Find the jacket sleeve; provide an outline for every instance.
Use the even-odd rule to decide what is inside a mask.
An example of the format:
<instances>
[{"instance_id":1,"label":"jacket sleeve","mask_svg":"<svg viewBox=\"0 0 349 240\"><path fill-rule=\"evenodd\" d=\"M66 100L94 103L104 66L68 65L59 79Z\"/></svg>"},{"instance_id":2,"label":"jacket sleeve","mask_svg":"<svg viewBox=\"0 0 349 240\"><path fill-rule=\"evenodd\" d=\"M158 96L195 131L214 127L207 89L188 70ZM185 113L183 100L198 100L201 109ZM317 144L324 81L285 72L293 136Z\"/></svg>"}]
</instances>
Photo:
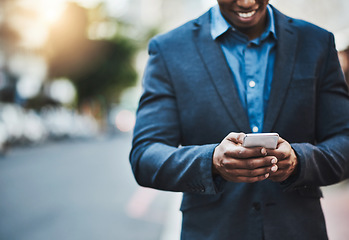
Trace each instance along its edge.
<instances>
[{"instance_id":1,"label":"jacket sleeve","mask_svg":"<svg viewBox=\"0 0 349 240\"><path fill-rule=\"evenodd\" d=\"M287 189L302 188L306 188L312 186L324 186L337 183L349 177L349 101L348 90L338 59L337 52L335 48L333 35L330 33L327 58L322 67L322 73L319 77L320 80L317 87L317 98L316 121L315 125L316 133L316 144L304 143L297 143L291 144L298 157L299 163L298 173L294 179L287 184Z\"/></svg>"},{"instance_id":2,"label":"jacket sleeve","mask_svg":"<svg viewBox=\"0 0 349 240\"><path fill-rule=\"evenodd\" d=\"M177 108L175 91L171 81L171 77L160 51L157 42L153 38L149 45L149 58L143 80L143 87L144 91L141 97L138 110L134 132L132 147L130 154L130 161L136 181L142 186L171 191L213 194L217 192L216 186L212 177L212 157L216 144L189 146L180 147L181 141L181 124L179 118L179 112Z\"/></svg>"}]
</instances>

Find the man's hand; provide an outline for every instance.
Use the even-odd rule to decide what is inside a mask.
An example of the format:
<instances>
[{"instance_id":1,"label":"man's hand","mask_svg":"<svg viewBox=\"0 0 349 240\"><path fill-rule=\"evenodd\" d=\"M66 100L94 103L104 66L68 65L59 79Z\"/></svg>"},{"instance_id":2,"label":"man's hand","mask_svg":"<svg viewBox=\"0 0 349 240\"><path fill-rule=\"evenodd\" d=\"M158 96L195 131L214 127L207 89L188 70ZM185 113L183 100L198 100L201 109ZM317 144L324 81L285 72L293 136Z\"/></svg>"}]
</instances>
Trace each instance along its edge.
<instances>
[{"instance_id":1,"label":"man's hand","mask_svg":"<svg viewBox=\"0 0 349 240\"><path fill-rule=\"evenodd\" d=\"M271 172L276 172L278 168L276 164L277 160L276 156L286 156L286 146L282 146L283 143L279 142L279 147L283 147L281 150L275 151L275 156L272 156L272 154L266 155L268 154L266 149L262 147L246 148L241 146L245 133L230 133L216 148L213 155L213 173L221 175L226 181L241 182L245 182L250 183L264 180L269 177ZM274 175L273 181L281 180L281 175ZM281 164L285 168L287 164Z\"/></svg>"},{"instance_id":2,"label":"man's hand","mask_svg":"<svg viewBox=\"0 0 349 240\"><path fill-rule=\"evenodd\" d=\"M281 182L285 180L290 176L295 173L298 162L297 157L294 151L288 142L280 137L279 138L277 148L274 150L267 149L267 154L271 156L275 156L278 160L277 164L278 168L277 172L271 172L269 178L271 180L277 182Z\"/></svg>"}]
</instances>

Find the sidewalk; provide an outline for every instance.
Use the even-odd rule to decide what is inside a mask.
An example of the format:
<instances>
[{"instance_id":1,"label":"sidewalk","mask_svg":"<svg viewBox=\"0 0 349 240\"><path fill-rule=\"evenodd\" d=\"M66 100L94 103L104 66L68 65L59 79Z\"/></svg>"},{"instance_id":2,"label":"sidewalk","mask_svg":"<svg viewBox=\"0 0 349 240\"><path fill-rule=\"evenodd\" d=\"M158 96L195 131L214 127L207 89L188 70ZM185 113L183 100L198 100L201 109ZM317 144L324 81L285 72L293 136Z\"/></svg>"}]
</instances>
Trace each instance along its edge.
<instances>
[{"instance_id":1,"label":"sidewalk","mask_svg":"<svg viewBox=\"0 0 349 240\"><path fill-rule=\"evenodd\" d=\"M323 208L327 226L329 238L331 240L345 240L349 239L349 182L339 184L322 188L324 197L321 201Z\"/></svg>"},{"instance_id":2,"label":"sidewalk","mask_svg":"<svg viewBox=\"0 0 349 240\"><path fill-rule=\"evenodd\" d=\"M182 193L173 193L173 197L170 202L164 230L162 234L161 235L160 240L179 240L180 238L182 215L180 211L180 206L182 198Z\"/></svg>"}]
</instances>

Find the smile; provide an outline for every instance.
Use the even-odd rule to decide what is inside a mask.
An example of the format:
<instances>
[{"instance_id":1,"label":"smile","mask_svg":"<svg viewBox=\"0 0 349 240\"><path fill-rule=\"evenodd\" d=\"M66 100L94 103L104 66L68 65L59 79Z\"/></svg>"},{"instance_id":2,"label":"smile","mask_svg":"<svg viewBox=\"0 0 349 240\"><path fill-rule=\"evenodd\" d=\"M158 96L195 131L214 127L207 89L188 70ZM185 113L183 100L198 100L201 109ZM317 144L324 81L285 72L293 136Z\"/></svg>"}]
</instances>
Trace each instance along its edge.
<instances>
[{"instance_id":1,"label":"smile","mask_svg":"<svg viewBox=\"0 0 349 240\"><path fill-rule=\"evenodd\" d=\"M237 12L238 16L242 18L249 18L253 16L256 12L256 10L253 11L244 13L242 12Z\"/></svg>"}]
</instances>

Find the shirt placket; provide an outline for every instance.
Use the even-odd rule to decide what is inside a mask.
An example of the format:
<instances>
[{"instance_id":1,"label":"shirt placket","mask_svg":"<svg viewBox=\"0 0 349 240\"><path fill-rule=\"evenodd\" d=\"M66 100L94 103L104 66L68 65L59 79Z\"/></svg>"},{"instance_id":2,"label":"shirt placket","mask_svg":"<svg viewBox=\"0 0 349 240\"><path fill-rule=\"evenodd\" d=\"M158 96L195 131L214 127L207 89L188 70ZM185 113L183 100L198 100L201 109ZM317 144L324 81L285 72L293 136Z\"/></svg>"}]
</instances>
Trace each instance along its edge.
<instances>
[{"instance_id":1,"label":"shirt placket","mask_svg":"<svg viewBox=\"0 0 349 240\"><path fill-rule=\"evenodd\" d=\"M262 128L262 124L259 119L263 114L263 87L260 81L260 77L257 76L258 72L258 66L256 66L257 53L254 48L258 47L250 42L247 45L244 52L245 71L246 91L246 97L247 109L249 117L249 121L253 133L261 132Z\"/></svg>"}]
</instances>

